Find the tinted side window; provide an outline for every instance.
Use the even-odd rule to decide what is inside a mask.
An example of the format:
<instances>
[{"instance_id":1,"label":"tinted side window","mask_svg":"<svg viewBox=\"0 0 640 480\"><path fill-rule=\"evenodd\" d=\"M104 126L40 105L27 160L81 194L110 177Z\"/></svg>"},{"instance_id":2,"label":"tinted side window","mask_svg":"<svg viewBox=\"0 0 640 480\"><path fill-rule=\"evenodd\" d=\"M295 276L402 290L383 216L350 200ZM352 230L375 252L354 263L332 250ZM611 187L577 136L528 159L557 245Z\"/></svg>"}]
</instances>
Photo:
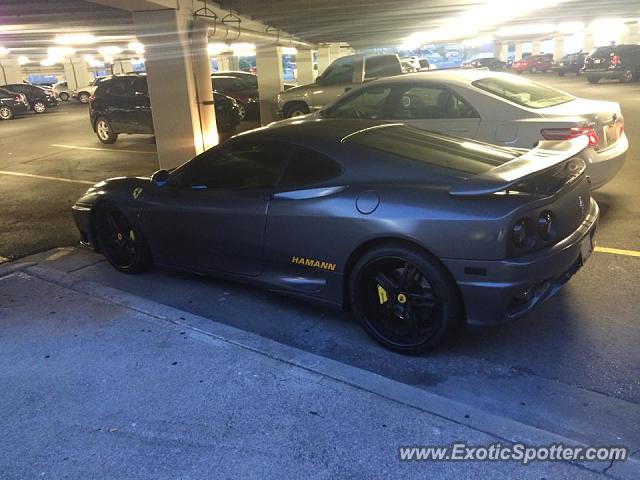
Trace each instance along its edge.
<instances>
[{"instance_id":1,"label":"tinted side window","mask_svg":"<svg viewBox=\"0 0 640 480\"><path fill-rule=\"evenodd\" d=\"M99 86L104 86L110 95L121 96L127 95L133 93L131 90L131 84L130 79L126 77L117 78L113 77L110 82L101 82Z\"/></svg>"},{"instance_id":2,"label":"tinted side window","mask_svg":"<svg viewBox=\"0 0 640 480\"><path fill-rule=\"evenodd\" d=\"M180 181L181 185L185 188L200 189L232 189L255 188L269 188L275 186L284 166L288 150L287 145L272 143L267 144L234 144L225 148L205 152L185 166Z\"/></svg>"},{"instance_id":3,"label":"tinted side window","mask_svg":"<svg viewBox=\"0 0 640 480\"><path fill-rule=\"evenodd\" d=\"M331 179L341 174L342 168L337 162L313 150L300 147L296 147L292 153L291 158L280 182L280 186L286 188L295 188L307 186Z\"/></svg>"},{"instance_id":4,"label":"tinted side window","mask_svg":"<svg viewBox=\"0 0 640 480\"><path fill-rule=\"evenodd\" d=\"M396 57L392 55L383 55L379 56L371 57L365 59L365 78L372 78L396 75L401 73L401 67Z\"/></svg>"},{"instance_id":5,"label":"tinted side window","mask_svg":"<svg viewBox=\"0 0 640 480\"><path fill-rule=\"evenodd\" d=\"M353 79L354 65L356 59L352 57L344 57L346 58L339 59L333 62L325 71L322 75L322 84L329 85L343 83L352 83Z\"/></svg>"},{"instance_id":6,"label":"tinted side window","mask_svg":"<svg viewBox=\"0 0 640 480\"><path fill-rule=\"evenodd\" d=\"M384 118L383 112L385 103L391 91L391 87L379 87L375 86L359 90L357 94L349 97L334 107L327 111L326 118L360 118L377 119Z\"/></svg>"},{"instance_id":7,"label":"tinted side window","mask_svg":"<svg viewBox=\"0 0 640 480\"><path fill-rule=\"evenodd\" d=\"M144 77L137 77L139 78L134 78L132 84L132 93L134 94L141 93L145 95L148 95L148 90L147 79Z\"/></svg>"},{"instance_id":8,"label":"tinted side window","mask_svg":"<svg viewBox=\"0 0 640 480\"><path fill-rule=\"evenodd\" d=\"M406 90L399 95L393 113L393 119L444 119L467 118L477 117L476 112L469 106L459 98L447 89L436 87L414 87Z\"/></svg>"}]
</instances>

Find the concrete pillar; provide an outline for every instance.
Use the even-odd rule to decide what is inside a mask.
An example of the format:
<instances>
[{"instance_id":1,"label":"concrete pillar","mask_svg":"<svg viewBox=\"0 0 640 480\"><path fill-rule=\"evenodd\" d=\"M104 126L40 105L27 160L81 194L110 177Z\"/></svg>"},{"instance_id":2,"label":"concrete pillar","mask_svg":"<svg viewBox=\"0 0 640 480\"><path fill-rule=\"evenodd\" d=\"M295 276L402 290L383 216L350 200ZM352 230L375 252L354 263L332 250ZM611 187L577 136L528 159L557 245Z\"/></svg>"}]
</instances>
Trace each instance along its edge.
<instances>
[{"instance_id":1,"label":"concrete pillar","mask_svg":"<svg viewBox=\"0 0 640 480\"><path fill-rule=\"evenodd\" d=\"M282 48L272 44L267 45L258 45L256 49L256 65L258 73L258 87L260 103L260 109L261 123L265 125L273 121L277 120L275 113L277 106L277 96L283 89L283 81Z\"/></svg>"},{"instance_id":2,"label":"concrete pillar","mask_svg":"<svg viewBox=\"0 0 640 480\"><path fill-rule=\"evenodd\" d=\"M221 71L230 71L239 70L239 58L232 54L220 54L218 57L219 66Z\"/></svg>"},{"instance_id":3,"label":"concrete pillar","mask_svg":"<svg viewBox=\"0 0 640 480\"><path fill-rule=\"evenodd\" d=\"M331 56L330 48L327 44L319 47L317 51L318 53L317 63L318 65L317 75L321 75L331 62L332 61Z\"/></svg>"},{"instance_id":4,"label":"concrete pillar","mask_svg":"<svg viewBox=\"0 0 640 480\"><path fill-rule=\"evenodd\" d=\"M315 72L313 66L313 61L314 51L310 49L297 48L296 60L297 80L298 85L302 85L314 83L315 79Z\"/></svg>"},{"instance_id":5,"label":"concrete pillar","mask_svg":"<svg viewBox=\"0 0 640 480\"><path fill-rule=\"evenodd\" d=\"M147 77L160 168L172 168L181 164L214 145L218 142L207 46L206 25L201 26L191 21L191 12L186 9L134 12L134 22L138 38L144 39Z\"/></svg>"},{"instance_id":6,"label":"concrete pillar","mask_svg":"<svg viewBox=\"0 0 640 480\"><path fill-rule=\"evenodd\" d=\"M594 46L594 39L592 33L588 32L585 32L583 40L583 44L582 51L584 54L588 54L593 50Z\"/></svg>"},{"instance_id":7,"label":"concrete pillar","mask_svg":"<svg viewBox=\"0 0 640 480\"><path fill-rule=\"evenodd\" d=\"M627 23L625 33L623 37L622 43L627 44L640 44L640 22L633 22L631 23Z\"/></svg>"},{"instance_id":8,"label":"concrete pillar","mask_svg":"<svg viewBox=\"0 0 640 480\"><path fill-rule=\"evenodd\" d=\"M341 50L342 50L339 44L330 44L329 47L331 61L333 61L341 56Z\"/></svg>"},{"instance_id":9,"label":"concrete pillar","mask_svg":"<svg viewBox=\"0 0 640 480\"><path fill-rule=\"evenodd\" d=\"M553 57L554 61L560 61L564 56L564 40L565 42L564 36L556 36L553 40L553 49L554 47Z\"/></svg>"},{"instance_id":10,"label":"concrete pillar","mask_svg":"<svg viewBox=\"0 0 640 480\"><path fill-rule=\"evenodd\" d=\"M532 55L536 55L542 53L540 52L541 48L541 41L532 41Z\"/></svg>"},{"instance_id":11,"label":"concrete pillar","mask_svg":"<svg viewBox=\"0 0 640 480\"><path fill-rule=\"evenodd\" d=\"M523 44L520 42L516 42L515 44L514 61L518 61L522 59Z\"/></svg>"},{"instance_id":12,"label":"concrete pillar","mask_svg":"<svg viewBox=\"0 0 640 480\"><path fill-rule=\"evenodd\" d=\"M1 84L8 84L21 83L27 77L22 73L22 69L17 60L18 58L10 57L0 59L0 80Z\"/></svg>"},{"instance_id":13,"label":"concrete pillar","mask_svg":"<svg viewBox=\"0 0 640 480\"><path fill-rule=\"evenodd\" d=\"M63 65L65 79L69 89L73 90L86 85L93 79L93 76L89 69L88 65L82 58L71 57L73 58L65 58Z\"/></svg>"},{"instance_id":14,"label":"concrete pillar","mask_svg":"<svg viewBox=\"0 0 640 480\"><path fill-rule=\"evenodd\" d=\"M506 42L496 42L494 46L494 57L506 62L508 59L508 50L509 44Z\"/></svg>"}]
</instances>

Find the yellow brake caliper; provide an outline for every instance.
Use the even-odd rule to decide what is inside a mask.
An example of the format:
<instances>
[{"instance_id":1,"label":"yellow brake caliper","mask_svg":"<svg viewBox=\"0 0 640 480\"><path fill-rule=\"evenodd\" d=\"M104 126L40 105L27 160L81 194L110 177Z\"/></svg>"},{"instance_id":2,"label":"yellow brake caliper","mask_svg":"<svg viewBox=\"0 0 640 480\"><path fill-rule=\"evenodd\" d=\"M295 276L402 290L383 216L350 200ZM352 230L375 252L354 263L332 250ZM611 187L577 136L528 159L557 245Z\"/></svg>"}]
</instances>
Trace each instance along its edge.
<instances>
[{"instance_id":1,"label":"yellow brake caliper","mask_svg":"<svg viewBox=\"0 0 640 480\"><path fill-rule=\"evenodd\" d=\"M378 295L380 304L383 304L388 301L388 298L386 290L380 285L378 283L377 287Z\"/></svg>"}]
</instances>

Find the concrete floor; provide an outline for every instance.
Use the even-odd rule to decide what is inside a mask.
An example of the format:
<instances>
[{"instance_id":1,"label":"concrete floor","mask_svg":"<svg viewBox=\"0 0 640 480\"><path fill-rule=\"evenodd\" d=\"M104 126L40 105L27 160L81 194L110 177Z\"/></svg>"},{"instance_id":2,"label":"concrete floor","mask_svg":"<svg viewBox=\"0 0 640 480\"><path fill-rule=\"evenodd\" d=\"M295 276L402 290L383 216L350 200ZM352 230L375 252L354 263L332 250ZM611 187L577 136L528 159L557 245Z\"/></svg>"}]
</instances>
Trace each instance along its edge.
<instances>
[{"instance_id":1,"label":"concrete floor","mask_svg":"<svg viewBox=\"0 0 640 480\"><path fill-rule=\"evenodd\" d=\"M134 277L120 275L88 252L73 252L83 259L74 276L117 288L355 366L561 434L568 434L592 443L624 442L638 452L640 445L640 363L637 346L640 342L638 286L640 282L640 258L596 252L582 271L554 298L522 319L507 325L472 333L428 357L406 358L387 352L371 342L348 315L223 281L161 271ZM57 113L0 123L0 170L92 181L115 175L150 174L157 165L148 137L124 137L112 146L101 146L91 131L84 106L64 105ZM73 245L78 239L70 218L69 207L87 185L0 174L0 224L10 226L0 231L0 255L13 258L56 246ZM640 204L636 187L640 182L638 138L640 134L640 83L588 85L584 79L539 74L532 77L582 97L620 101L631 146L626 166L616 179L595 195L603 211L598 238L600 246L640 251ZM72 149L68 146L98 148L94 150Z\"/></svg>"}]
</instances>

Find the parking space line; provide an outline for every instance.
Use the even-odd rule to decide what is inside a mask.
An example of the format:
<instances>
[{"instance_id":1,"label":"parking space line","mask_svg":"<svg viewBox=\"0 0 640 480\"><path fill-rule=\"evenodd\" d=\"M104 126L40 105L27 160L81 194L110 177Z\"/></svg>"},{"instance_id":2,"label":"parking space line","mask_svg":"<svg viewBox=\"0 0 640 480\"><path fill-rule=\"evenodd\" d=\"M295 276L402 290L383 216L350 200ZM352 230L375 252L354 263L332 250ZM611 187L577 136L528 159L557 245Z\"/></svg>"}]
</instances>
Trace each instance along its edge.
<instances>
[{"instance_id":1,"label":"parking space line","mask_svg":"<svg viewBox=\"0 0 640 480\"><path fill-rule=\"evenodd\" d=\"M596 246L594 250L595 252L614 254L628 256L636 257L640 257L640 251L629 250L613 248L603 247Z\"/></svg>"},{"instance_id":2,"label":"parking space line","mask_svg":"<svg viewBox=\"0 0 640 480\"><path fill-rule=\"evenodd\" d=\"M17 176L37 179L58 181L62 182L89 185L93 185L99 182L95 181L87 181L56 177L39 175L18 172L4 171L0 171L0 175L4 175Z\"/></svg>"},{"instance_id":3,"label":"parking space line","mask_svg":"<svg viewBox=\"0 0 640 480\"><path fill-rule=\"evenodd\" d=\"M84 147L71 145L55 144L51 144L51 146L61 148L71 149L86 150L97 151L114 152L133 153L152 154L156 155L158 153L155 151L128 150L122 149L118 149L114 148L112 149L106 148L88 147Z\"/></svg>"}]
</instances>

